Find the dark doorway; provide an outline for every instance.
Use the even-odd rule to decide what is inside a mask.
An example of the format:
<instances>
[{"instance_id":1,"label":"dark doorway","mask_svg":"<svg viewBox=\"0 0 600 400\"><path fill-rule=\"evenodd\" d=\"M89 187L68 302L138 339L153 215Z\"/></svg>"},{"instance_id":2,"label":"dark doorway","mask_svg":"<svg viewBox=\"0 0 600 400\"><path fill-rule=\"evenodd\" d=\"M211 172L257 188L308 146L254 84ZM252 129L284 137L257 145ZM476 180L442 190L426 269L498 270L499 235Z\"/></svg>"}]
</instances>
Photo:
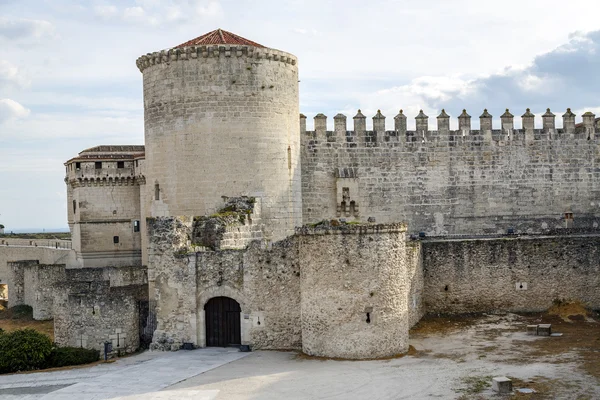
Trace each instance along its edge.
<instances>
[{"instance_id":1,"label":"dark doorway","mask_svg":"<svg viewBox=\"0 0 600 400\"><path fill-rule=\"evenodd\" d=\"M209 300L204 307L205 312L206 330L206 346L220 347L239 346L241 342L240 315L241 309L239 303L232 299L227 297L216 297Z\"/></svg>"}]
</instances>

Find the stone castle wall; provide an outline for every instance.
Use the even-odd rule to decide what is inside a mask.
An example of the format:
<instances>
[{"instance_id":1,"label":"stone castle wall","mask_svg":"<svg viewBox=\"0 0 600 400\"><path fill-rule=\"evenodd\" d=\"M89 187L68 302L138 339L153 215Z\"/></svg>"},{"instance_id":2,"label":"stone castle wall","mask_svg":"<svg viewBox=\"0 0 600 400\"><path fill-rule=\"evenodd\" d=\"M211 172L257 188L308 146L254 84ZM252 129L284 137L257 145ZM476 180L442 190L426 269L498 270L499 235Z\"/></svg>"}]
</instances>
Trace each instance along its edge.
<instances>
[{"instance_id":1,"label":"stone castle wall","mask_svg":"<svg viewBox=\"0 0 600 400\"><path fill-rule=\"evenodd\" d=\"M47 241L37 241L39 246L29 245L30 240L26 239L23 245L14 245L13 239L2 239L7 241L9 245L0 245L0 284L8 284L9 299L12 297L11 286L8 281L10 270L7 263L23 260L34 260L41 264L53 265L54 264L65 264L68 266L76 264L75 253L69 249L50 247L41 247ZM55 244L54 240L49 244ZM63 245L62 241L59 245Z\"/></svg>"},{"instance_id":2,"label":"stone castle wall","mask_svg":"<svg viewBox=\"0 0 600 400\"><path fill-rule=\"evenodd\" d=\"M33 318L36 320L46 320L53 319L54 315L54 309L53 302L56 285L64 281L66 276L65 271L65 265L49 265L28 263L30 264L24 266L23 284L24 290L23 303L32 307L33 311Z\"/></svg>"},{"instance_id":3,"label":"stone castle wall","mask_svg":"<svg viewBox=\"0 0 600 400\"><path fill-rule=\"evenodd\" d=\"M432 313L452 313L506 311L540 311L548 309L555 300L579 300L589 307L595 309L600 309L600 236L554 236L550 237L532 237L460 240L422 240L423 264L425 278L424 299L426 311Z\"/></svg>"},{"instance_id":4,"label":"stone castle wall","mask_svg":"<svg viewBox=\"0 0 600 400\"><path fill-rule=\"evenodd\" d=\"M564 137L555 139L542 138L527 141L522 133L507 141L498 135L487 141L474 131L468 136L437 135L429 141L394 140L371 143L328 142L321 137L313 138L311 133L306 133L302 155L303 209L304 223L313 223L324 219L341 218L366 222L368 218L374 218L377 223L407 222L410 233L424 232L428 235L477 234L506 233L510 227L516 232L542 232L567 226L565 213L573 213L572 227L581 228L597 228L600 222L600 153L599 138L592 139ZM348 205L342 210L340 205L342 197L348 203L353 203L353 211Z\"/></svg>"},{"instance_id":5,"label":"stone castle wall","mask_svg":"<svg viewBox=\"0 0 600 400\"><path fill-rule=\"evenodd\" d=\"M150 297L155 300L158 325L154 338L153 349L177 349L183 342L191 342L201 347L206 345L204 305L213 297L226 296L238 301L241 308L240 324L243 344L249 344L258 349L300 349L307 343L308 353L342 357L361 358L397 354L406 350L409 325L416 323L422 314L422 277L419 252L413 248L408 258L405 244L405 227L390 230L379 226L363 227L348 225L346 234L320 234L322 227L309 232L305 229L292 237L272 243L256 240L246 248L195 251L190 241L195 223L191 218L156 218L148 220L150 231L149 265ZM338 340L326 346L320 338L335 336L356 337L354 349L345 348ZM386 337L388 346L378 352L374 349L375 337L381 334ZM312 329L320 318L327 322L326 334ZM372 307L372 323L365 323L365 307ZM346 322L339 331L334 331L340 317ZM366 333L360 330L364 324L371 328ZM346 295L341 285L351 285ZM337 303L343 304L343 313L337 309Z\"/></svg>"},{"instance_id":6,"label":"stone castle wall","mask_svg":"<svg viewBox=\"0 0 600 400\"><path fill-rule=\"evenodd\" d=\"M58 345L92 348L99 350L103 356L104 342L109 341L113 343L113 354L131 353L138 349L140 333L139 326L140 300L148 300L147 283L145 270L139 267L122 267L118 268L91 268L66 270L66 279L55 285L54 296L54 312L55 340Z\"/></svg>"},{"instance_id":7,"label":"stone castle wall","mask_svg":"<svg viewBox=\"0 0 600 400\"><path fill-rule=\"evenodd\" d=\"M215 45L171 50L139 57L138 66L143 73L145 112L146 180L145 193L142 197L147 216L212 215L223 205L222 196L250 196L262 198L265 234L277 241L293 233L295 226L301 225L300 141L298 123L298 71L295 57L279 51L248 46Z\"/></svg>"},{"instance_id":8,"label":"stone castle wall","mask_svg":"<svg viewBox=\"0 0 600 400\"><path fill-rule=\"evenodd\" d=\"M405 242L405 226L361 226L347 227L343 230L329 230L305 229L299 238L301 283L300 287L302 327L302 350L309 355L355 359L390 357L408 351L409 312L408 299L411 285L409 281Z\"/></svg>"}]
</instances>

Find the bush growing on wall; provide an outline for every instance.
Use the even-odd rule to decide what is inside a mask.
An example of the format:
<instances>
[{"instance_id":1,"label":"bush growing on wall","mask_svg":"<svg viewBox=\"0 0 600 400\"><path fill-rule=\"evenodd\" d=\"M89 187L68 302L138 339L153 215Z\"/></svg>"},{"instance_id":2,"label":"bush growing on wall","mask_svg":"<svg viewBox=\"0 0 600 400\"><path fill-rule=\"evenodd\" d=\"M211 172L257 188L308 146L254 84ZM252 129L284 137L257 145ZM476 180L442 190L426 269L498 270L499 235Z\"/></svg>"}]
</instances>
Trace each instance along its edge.
<instances>
[{"instance_id":1,"label":"bush growing on wall","mask_svg":"<svg viewBox=\"0 0 600 400\"><path fill-rule=\"evenodd\" d=\"M33 370L41 368L45 365L46 360L52 351L53 346L49 337L32 329L15 330L9 333L0 333L0 373L4 373Z\"/></svg>"}]
</instances>

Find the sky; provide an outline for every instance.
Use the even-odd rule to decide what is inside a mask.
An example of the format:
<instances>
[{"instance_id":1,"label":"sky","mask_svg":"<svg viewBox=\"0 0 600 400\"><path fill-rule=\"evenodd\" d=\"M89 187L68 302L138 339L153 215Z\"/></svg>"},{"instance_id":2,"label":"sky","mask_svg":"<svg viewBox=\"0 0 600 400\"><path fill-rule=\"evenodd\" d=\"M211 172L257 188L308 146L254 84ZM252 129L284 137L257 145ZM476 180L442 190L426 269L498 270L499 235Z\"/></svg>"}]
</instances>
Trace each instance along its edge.
<instances>
[{"instance_id":1,"label":"sky","mask_svg":"<svg viewBox=\"0 0 600 400\"><path fill-rule=\"evenodd\" d=\"M600 112L600 2L589 0L554 1L408 0L335 1L291 0L97 0L79 1L52 0L0 0L0 222L8 230L66 228L67 220L64 163L83 149L102 144L144 144L142 77L134 61L145 53L166 49L220 27L269 47L292 53L299 58L300 84L300 109L307 117L310 130L313 116L321 112L327 115L330 127L337 112L346 114L350 122L359 107L369 120L380 108L391 130L394 117L402 107L411 127L420 108L430 117L430 126L435 127L435 117L443 107L450 116L453 130L463 107L473 116L474 129L484 107L497 119L507 107L518 118L529 107L538 117L549 107L560 117L569 106L579 117L585 111Z\"/></svg>"}]
</instances>

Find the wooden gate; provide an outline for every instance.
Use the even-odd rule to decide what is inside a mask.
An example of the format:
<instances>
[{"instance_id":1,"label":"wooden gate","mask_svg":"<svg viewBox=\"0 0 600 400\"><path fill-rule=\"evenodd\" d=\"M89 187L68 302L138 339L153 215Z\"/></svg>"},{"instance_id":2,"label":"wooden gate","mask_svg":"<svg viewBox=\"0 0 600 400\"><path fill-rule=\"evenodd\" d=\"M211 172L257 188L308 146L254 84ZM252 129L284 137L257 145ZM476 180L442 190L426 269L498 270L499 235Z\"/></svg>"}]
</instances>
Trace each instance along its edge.
<instances>
[{"instance_id":1,"label":"wooden gate","mask_svg":"<svg viewBox=\"0 0 600 400\"><path fill-rule=\"evenodd\" d=\"M206 345L217 347L239 346L241 343L240 314L241 310L239 303L232 299L227 297L216 297L209 300L204 307L205 312L206 330Z\"/></svg>"}]
</instances>

